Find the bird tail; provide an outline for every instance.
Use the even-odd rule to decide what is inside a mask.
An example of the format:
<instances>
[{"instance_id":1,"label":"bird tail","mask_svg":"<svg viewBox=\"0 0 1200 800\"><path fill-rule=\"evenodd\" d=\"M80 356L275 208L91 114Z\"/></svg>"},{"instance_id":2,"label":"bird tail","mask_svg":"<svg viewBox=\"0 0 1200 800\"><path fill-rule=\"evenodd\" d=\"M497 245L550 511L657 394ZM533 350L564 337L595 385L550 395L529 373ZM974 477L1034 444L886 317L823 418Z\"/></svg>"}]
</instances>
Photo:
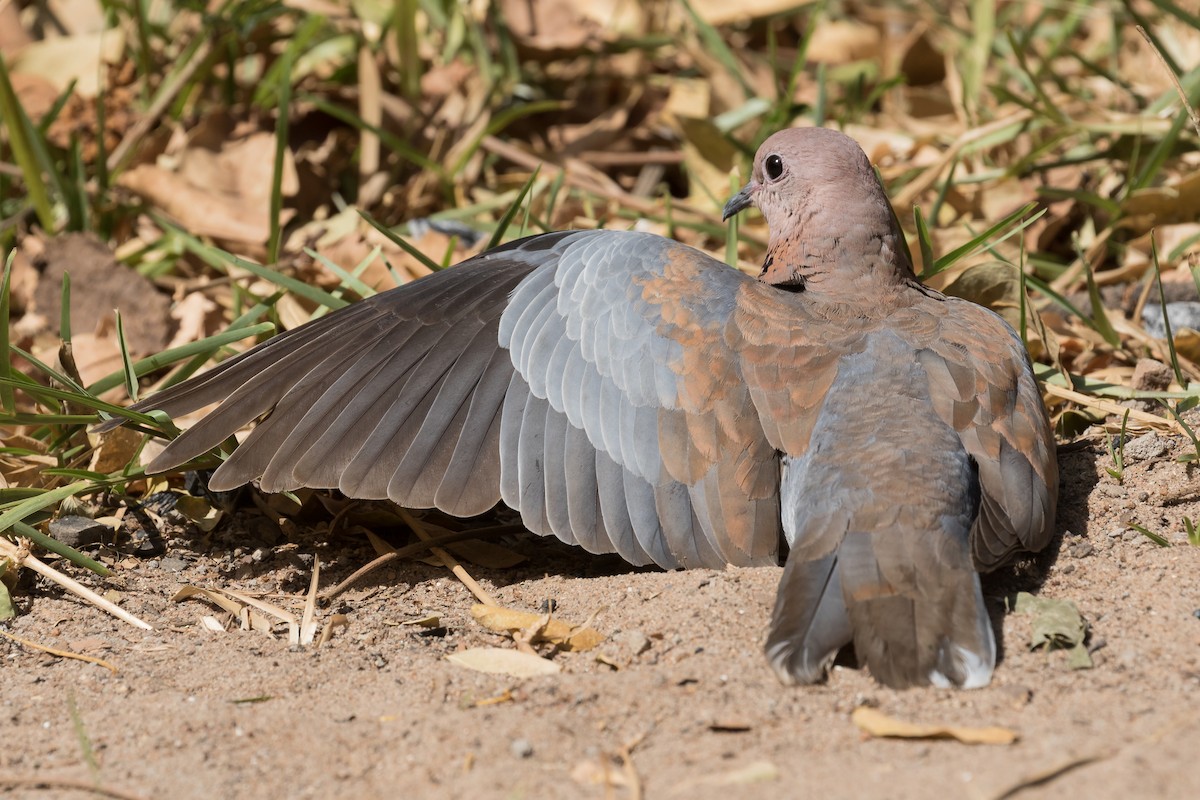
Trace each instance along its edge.
<instances>
[{"instance_id":1,"label":"bird tail","mask_svg":"<svg viewBox=\"0 0 1200 800\"><path fill-rule=\"evenodd\" d=\"M882 684L896 688L925 685L976 689L990 682L996 659L995 641L981 591L979 577L967 559L956 558L960 545L930 531L910 532L893 530L871 533L849 531L831 555L809 561L793 550L782 577L766 647L768 660L784 683L810 683L822 680L841 647L853 641L857 657Z\"/></svg>"}]
</instances>

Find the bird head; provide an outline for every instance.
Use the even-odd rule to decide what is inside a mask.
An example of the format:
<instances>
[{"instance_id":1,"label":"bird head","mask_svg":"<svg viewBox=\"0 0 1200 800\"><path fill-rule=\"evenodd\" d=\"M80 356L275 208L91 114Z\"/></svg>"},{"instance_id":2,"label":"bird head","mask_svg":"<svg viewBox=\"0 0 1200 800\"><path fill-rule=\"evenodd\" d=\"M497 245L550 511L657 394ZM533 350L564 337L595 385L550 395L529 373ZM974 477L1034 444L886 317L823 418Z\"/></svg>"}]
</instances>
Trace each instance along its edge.
<instances>
[{"instance_id":1,"label":"bird head","mask_svg":"<svg viewBox=\"0 0 1200 800\"><path fill-rule=\"evenodd\" d=\"M768 223L771 238L761 279L778 285L807 288L838 273L837 279L844 285L854 273L867 272L877 278L911 278L912 272L899 241L900 233L885 192L865 153L853 139L839 132L823 128L797 128L781 131L766 139L756 154L751 180L727 202L722 213L725 220L753 205L759 209Z\"/></svg>"}]
</instances>

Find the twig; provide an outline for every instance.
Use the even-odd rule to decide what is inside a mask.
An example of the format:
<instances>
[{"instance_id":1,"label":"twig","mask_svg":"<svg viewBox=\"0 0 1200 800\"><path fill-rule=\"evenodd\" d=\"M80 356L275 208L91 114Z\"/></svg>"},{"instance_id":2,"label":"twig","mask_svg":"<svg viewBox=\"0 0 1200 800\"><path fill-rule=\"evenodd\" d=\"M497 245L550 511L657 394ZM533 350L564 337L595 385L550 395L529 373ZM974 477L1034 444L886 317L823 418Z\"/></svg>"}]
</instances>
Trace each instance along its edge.
<instances>
[{"instance_id":1,"label":"twig","mask_svg":"<svg viewBox=\"0 0 1200 800\"><path fill-rule=\"evenodd\" d=\"M1196 132L1200 137L1200 116L1190 103L1186 93L1178 77L1170 66L1162 53L1155 44L1143 26L1137 24L1136 29L1141 35L1162 64L1166 72L1173 84Z\"/></svg>"},{"instance_id":2,"label":"twig","mask_svg":"<svg viewBox=\"0 0 1200 800\"><path fill-rule=\"evenodd\" d=\"M318 593L317 589L319 584L320 569L319 556L314 555L313 567L309 590L306 596L299 628L299 643L309 645L315 637L315 631L316 623L314 622Z\"/></svg>"},{"instance_id":3,"label":"twig","mask_svg":"<svg viewBox=\"0 0 1200 800\"><path fill-rule=\"evenodd\" d=\"M1006 800L1029 788L1044 785L1065 774L1078 768L1101 760L1105 760L1112 757L1116 753L1104 752L1070 759L1065 762L1037 772L1020 780L992 797L991 800Z\"/></svg>"},{"instance_id":4,"label":"twig","mask_svg":"<svg viewBox=\"0 0 1200 800\"><path fill-rule=\"evenodd\" d=\"M442 548L430 545L430 552L442 562L476 597L484 605L495 606L499 605L470 575L454 557ZM430 542L433 538L405 508L397 507L400 516L419 538L426 542Z\"/></svg>"},{"instance_id":5,"label":"twig","mask_svg":"<svg viewBox=\"0 0 1200 800\"><path fill-rule=\"evenodd\" d=\"M1033 117L1033 112L1029 110L1021 110L1011 115L967 131L957 138L942 154L936 162L926 169L923 173L897 192L893 199L893 206L899 209L906 209L912 206L918 196L931 187L950 163L954 161L965 147L1009 126L1027 121Z\"/></svg>"},{"instance_id":6,"label":"twig","mask_svg":"<svg viewBox=\"0 0 1200 800\"><path fill-rule=\"evenodd\" d=\"M1130 420L1137 420L1153 428L1183 435L1184 431L1176 422L1142 411L1125 407L1114 401L1088 395L1048 383L1044 383L1043 387L1048 394L1111 414L1123 415L1128 412Z\"/></svg>"},{"instance_id":7,"label":"twig","mask_svg":"<svg viewBox=\"0 0 1200 800\"><path fill-rule=\"evenodd\" d=\"M646 152L583 151L579 156L580 160L594 167L621 167L651 165L675 165L684 163L684 154L678 151L653 150Z\"/></svg>"},{"instance_id":8,"label":"twig","mask_svg":"<svg viewBox=\"0 0 1200 800\"><path fill-rule=\"evenodd\" d=\"M0 786L36 789L59 789L79 791L122 800L143 800L142 796L111 787L96 783L90 780L63 778L56 778L41 776L8 776L0 774Z\"/></svg>"},{"instance_id":9,"label":"twig","mask_svg":"<svg viewBox=\"0 0 1200 800\"><path fill-rule=\"evenodd\" d=\"M78 660L99 665L108 669L114 674L118 674L118 670L113 664L100 658L48 647L14 635L0 629L0 635L23 646L59 657Z\"/></svg>"},{"instance_id":10,"label":"twig","mask_svg":"<svg viewBox=\"0 0 1200 800\"><path fill-rule=\"evenodd\" d=\"M19 566L27 567L120 619L144 630L155 630L152 626L133 615L69 577L44 563L28 552L27 545L20 547L7 539L0 537L0 553L9 557Z\"/></svg>"},{"instance_id":11,"label":"twig","mask_svg":"<svg viewBox=\"0 0 1200 800\"><path fill-rule=\"evenodd\" d=\"M626 780L630 793L631 800L641 800L642 794L642 787L640 779L632 760L632 751L645 739L649 732L648 730L621 745L619 752Z\"/></svg>"},{"instance_id":12,"label":"twig","mask_svg":"<svg viewBox=\"0 0 1200 800\"><path fill-rule=\"evenodd\" d=\"M617 203L638 213L649 216L662 213L661 204L638 197L619 189L600 185L597 181L555 164L546 161L494 136L485 136L482 141L482 147L493 154L526 169L541 169L540 174L548 179L552 179L562 172L566 183L572 187ZM673 202L672 213L690 215L710 224L723 225L718 213L705 211L685 203ZM748 241L757 241L743 229L742 238Z\"/></svg>"},{"instance_id":13,"label":"twig","mask_svg":"<svg viewBox=\"0 0 1200 800\"><path fill-rule=\"evenodd\" d=\"M480 539L484 539L489 532L507 531L511 526L498 526L494 528L482 528L474 530L462 531L435 537L399 548L383 554L374 559L331 588L325 590L318 595L319 600L328 601L341 594L366 575L378 568L392 561L410 557L427 551L435 546Z\"/></svg>"},{"instance_id":14,"label":"twig","mask_svg":"<svg viewBox=\"0 0 1200 800\"><path fill-rule=\"evenodd\" d=\"M108 172L116 172L134 146L144 137L157 122L159 117L173 101L202 64L207 60L212 48L211 41L203 41L193 54L192 59L170 78L146 111L130 129L109 156L107 166Z\"/></svg>"}]
</instances>

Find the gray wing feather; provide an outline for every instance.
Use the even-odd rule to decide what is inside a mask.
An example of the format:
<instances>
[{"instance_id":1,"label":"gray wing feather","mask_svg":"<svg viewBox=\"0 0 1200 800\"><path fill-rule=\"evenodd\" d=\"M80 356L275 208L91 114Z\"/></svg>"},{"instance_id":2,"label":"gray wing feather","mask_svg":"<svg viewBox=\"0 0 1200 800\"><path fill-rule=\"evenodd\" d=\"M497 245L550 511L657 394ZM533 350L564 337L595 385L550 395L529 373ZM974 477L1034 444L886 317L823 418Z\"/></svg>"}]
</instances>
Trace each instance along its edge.
<instances>
[{"instance_id":1,"label":"gray wing feather","mask_svg":"<svg viewBox=\"0 0 1200 800\"><path fill-rule=\"evenodd\" d=\"M720 528L733 515L755 514L763 501L715 490L706 474L720 450L722 415L686 386L683 339L698 335L734 380L740 367L720 333L733 311L732 295L748 279L687 248L646 234L592 231L544 235L500 248L440 274L348 307L281 336L199 377L135 406L178 415L218 400L222 405L168 448L153 467L167 469L207 451L257 417L266 416L213 477L214 488L229 487L259 478L265 490L335 486L351 496L393 499L414 507L434 505L455 514L480 513L499 498L520 511L527 526L597 552L615 551L634 564L714 566L772 560L779 522L764 527L749 552L733 547ZM661 306L663 294L647 294L642 284L662 279L674 259L695 274L695 296L680 298L685 314ZM672 325L702 325L673 338ZM702 406L688 411L678 407L683 397Z\"/></svg>"}]
</instances>

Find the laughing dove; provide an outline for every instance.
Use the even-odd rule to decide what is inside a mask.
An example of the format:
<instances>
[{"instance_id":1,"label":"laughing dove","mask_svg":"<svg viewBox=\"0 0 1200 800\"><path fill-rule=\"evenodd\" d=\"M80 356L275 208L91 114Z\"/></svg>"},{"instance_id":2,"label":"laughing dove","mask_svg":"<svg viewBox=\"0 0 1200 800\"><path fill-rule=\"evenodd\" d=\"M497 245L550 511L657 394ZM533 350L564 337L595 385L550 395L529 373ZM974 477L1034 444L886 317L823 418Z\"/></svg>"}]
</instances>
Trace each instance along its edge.
<instances>
[{"instance_id":1,"label":"laughing dove","mask_svg":"<svg viewBox=\"0 0 1200 800\"><path fill-rule=\"evenodd\" d=\"M1040 551L1052 536L1058 486L1054 441L1022 341L1002 319L985 308L932 291L917 282L886 196L863 151L843 134L823 129L792 129L770 136L756 155L752 179L724 208L727 217L755 204L771 227L766 260L756 280L680 243L647 233L602 230L549 233L518 240L295 329L133 406L177 416L217 402L219 406L168 446L147 469L166 471L209 451L257 417L257 427L211 477L212 489L227 489L256 480L265 492L317 486L468 517L501 501L519 511L528 529L584 548L666 568L786 563L766 644L769 663L785 683L821 681L840 648L853 642L857 658L885 685L983 686L990 680L997 652L978 577L1024 551Z\"/></svg>"}]
</instances>

